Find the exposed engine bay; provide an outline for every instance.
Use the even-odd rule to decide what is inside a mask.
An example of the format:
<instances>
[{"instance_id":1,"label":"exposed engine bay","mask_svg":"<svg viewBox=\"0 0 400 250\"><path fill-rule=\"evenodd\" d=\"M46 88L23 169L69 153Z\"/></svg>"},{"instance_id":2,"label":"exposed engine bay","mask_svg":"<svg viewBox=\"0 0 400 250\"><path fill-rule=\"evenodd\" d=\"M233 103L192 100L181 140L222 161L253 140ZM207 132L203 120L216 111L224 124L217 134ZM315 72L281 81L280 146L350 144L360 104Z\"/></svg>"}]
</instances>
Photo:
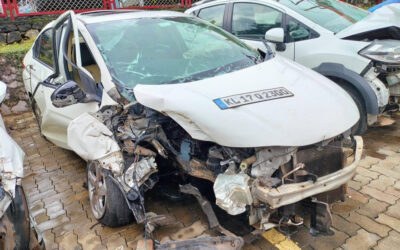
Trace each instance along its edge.
<instances>
[{"instance_id":1,"label":"exposed engine bay","mask_svg":"<svg viewBox=\"0 0 400 250\"><path fill-rule=\"evenodd\" d=\"M68 144L76 153L89 162L96 161L105 169L111 172L111 176L123 194L138 224L148 222L143 199L146 192L154 187L165 176L179 178L180 192L195 196L207 216L211 226L227 236L234 237L236 235L220 225L209 202L201 192L201 188L192 185L191 180L201 179L213 187L215 204L231 216L247 215L248 223L259 230L267 230L274 227L284 227L302 225L304 216L311 216L310 232L314 235L330 234L331 217L328 203L344 199L344 184L354 175L356 166L361 156L362 142L361 137L351 138L345 134L313 145L302 147L283 147L237 148L222 146L212 142L195 140L180 126L175 121L161 113L135 102L125 106L117 105L104 107L95 114L83 114L71 122L68 129Z\"/></svg>"}]
</instances>

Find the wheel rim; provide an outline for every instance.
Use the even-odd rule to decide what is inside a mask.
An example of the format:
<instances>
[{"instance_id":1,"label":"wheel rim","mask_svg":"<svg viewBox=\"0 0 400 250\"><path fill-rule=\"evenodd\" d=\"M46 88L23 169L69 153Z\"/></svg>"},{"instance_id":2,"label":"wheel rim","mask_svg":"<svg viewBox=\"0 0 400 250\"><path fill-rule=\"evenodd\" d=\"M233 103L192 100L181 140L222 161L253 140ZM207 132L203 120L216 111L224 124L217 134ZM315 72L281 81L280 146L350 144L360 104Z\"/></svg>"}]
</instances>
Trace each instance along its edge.
<instances>
[{"instance_id":1,"label":"wheel rim","mask_svg":"<svg viewBox=\"0 0 400 250\"><path fill-rule=\"evenodd\" d=\"M105 213L106 207L106 188L105 177L101 168L98 164L91 162L88 167L88 185L90 201L91 208L94 215L96 219L101 219Z\"/></svg>"}]
</instances>

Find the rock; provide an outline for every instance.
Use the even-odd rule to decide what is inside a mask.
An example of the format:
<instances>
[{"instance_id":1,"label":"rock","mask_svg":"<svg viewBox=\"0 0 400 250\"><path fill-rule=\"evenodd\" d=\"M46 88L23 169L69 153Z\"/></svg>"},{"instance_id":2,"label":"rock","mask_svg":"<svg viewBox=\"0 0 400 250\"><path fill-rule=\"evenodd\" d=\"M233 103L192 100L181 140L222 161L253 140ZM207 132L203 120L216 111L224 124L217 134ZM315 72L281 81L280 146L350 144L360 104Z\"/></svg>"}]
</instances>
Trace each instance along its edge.
<instances>
[{"instance_id":1,"label":"rock","mask_svg":"<svg viewBox=\"0 0 400 250\"><path fill-rule=\"evenodd\" d=\"M18 30L21 32L25 32L31 29L31 24L27 23L22 24L18 25Z\"/></svg>"},{"instance_id":2,"label":"rock","mask_svg":"<svg viewBox=\"0 0 400 250\"><path fill-rule=\"evenodd\" d=\"M32 24L32 29L41 30L44 26L44 24L40 22L37 22Z\"/></svg>"},{"instance_id":3,"label":"rock","mask_svg":"<svg viewBox=\"0 0 400 250\"><path fill-rule=\"evenodd\" d=\"M14 24L2 24L4 25L0 25L0 32L6 32L17 31L18 29L16 25Z\"/></svg>"},{"instance_id":4,"label":"rock","mask_svg":"<svg viewBox=\"0 0 400 250\"><path fill-rule=\"evenodd\" d=\"M21 38L21 33L18 31L14 31L7 34L7 43L10 44L12 43L21 41L22 37Z\"/></svg>"},{"instance_id":5,"label":"rock","mask_svg":"<svg viewBox=\"0 0 400 250\"><path fill-rule=\"evenodd\" d=\"M7 33L0 33L0 44L3 44L1 43L6 44L7 42Z\"/></svg>"},{"instance_id":6,"label":"rock","mask_svg":"<svg viewBox=\"0 0 400 250\"><path fill-rule=\"evenodd\" d=\"M7 115L11 114L11 111L9 107L3 103L0 107L0 113L3 115Z\"/></svg>"},{"instance_id":7,"label":"rock","mask_svg":"<svg viewBox=\"0 0 400 250\"><path fill-rule=\"evenodd\" d=\"M32 39L34 39L39 35L39 31L35 29L31 29L29 30L25 33L25 37Z\"/></svg>"},{"instance_id":8,"label":"rock","mask_svg":"<svg viewBox=\"0 0 400 250\"><path fill-rule=\"evenodd\" d=\"M17 96L19 100L29 100L29 96L24 92L19 92Z\"/></svg>"},{"instance_id":9,"label":"rock","mask_svg":"<svg viewBox=\"0 0 400 250\"><path fill-rule=\"evenodd\" d=\"M12 89L17 88L22 86L24 85L20 82L16 81L13 81L7 85L8 87Z\"/></svg>"},{"instance_id":10,"label":"rock","mask_svg":"<svg viewBox=\"0 0 400 250\"><path fill-rule=\"evenodd\" d=\"M26 102L21 100L19 101L18 102L16 106L15 104L15 106L11 108L11 112L14 113L20 113L28 111L28 106Z\"/></svg>"}]
</instances>

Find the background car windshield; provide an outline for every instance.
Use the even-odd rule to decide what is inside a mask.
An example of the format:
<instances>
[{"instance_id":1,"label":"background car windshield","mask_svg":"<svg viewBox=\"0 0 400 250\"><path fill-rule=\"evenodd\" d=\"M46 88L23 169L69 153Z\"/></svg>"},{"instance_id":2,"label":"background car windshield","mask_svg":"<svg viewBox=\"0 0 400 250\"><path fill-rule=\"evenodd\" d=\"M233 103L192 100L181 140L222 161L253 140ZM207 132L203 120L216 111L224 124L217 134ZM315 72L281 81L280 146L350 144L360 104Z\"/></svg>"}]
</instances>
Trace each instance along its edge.
<instances>
[{"instance_id":1,"label":"background car windshield","mask_svg":"<svg viewBox=\"0 0 400 250\"><path fill-rule=\"evenodd\" d=\"M331 31L336 33L361 20L368 16L370 14L368 12L356 7L349 4L334 0L279 0L279 4L280 3L286 6L323 27Z\"/></svg>"},{"instance_id":2,"label":"background car windshield","mask_svg":"<svg viewBox=\"0 0 400 250\"><path fill-rule=\"evenodd\" d=\"M114 79L118 84L131 89L138 84L153 84L180 83L202 79L248 67L261 61L260 55L255 51L236 38L216 27L194 18L188 17L174 17L170 18L149 18L121 20L88 25L89 30L93 37Z\"/></svg>"}]
</instances>

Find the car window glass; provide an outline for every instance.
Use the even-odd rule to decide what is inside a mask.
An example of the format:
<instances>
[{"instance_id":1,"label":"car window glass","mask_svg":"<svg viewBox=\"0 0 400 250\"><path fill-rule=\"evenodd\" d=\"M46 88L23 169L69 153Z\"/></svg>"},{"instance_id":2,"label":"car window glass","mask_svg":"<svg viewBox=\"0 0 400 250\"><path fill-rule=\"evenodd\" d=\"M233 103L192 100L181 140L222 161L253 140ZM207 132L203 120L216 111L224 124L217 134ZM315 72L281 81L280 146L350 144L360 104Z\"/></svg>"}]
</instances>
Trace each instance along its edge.
<instances>
[{"instance_id":1,"label":"car window glass","mask_svg":"<svg viewBox=\"0 0 400 250\"><path fill-rule=\"evenodd\" d=\"M217 26L222 27L223 23L223 19L224 15L225 5L218 5L216 6L210 7L200 10L198 17L211 23Z\"/></svg>"},{"instance_id":2,"label":"car window glass","mask_svg":"<svg viewBox=\"0 0 400 250\"><path fill-rule=\"evenodd\" d=\"M138 84L158 84L181 83L196 81L246 68L261 62L262 58L257 52L235 37L221 29L192 17L167 17L163 18L149 18L121 20L117 22L106 22L87 25L89 31L94 39L101 54L115 82L124 87L121 94L128 98L133 98L127 94Z\"/></svg>"},{"instance_id":3,"label":"car window glass","mask_svg":"<svg viewBox=\"0 0 400 250\"><path fill-rule=\"evenodd\" d=\"M309 39L310 35L310 31L304 26L302 25L298 22L294 20L288 20L286 28L289 42L294 42L298 41L305 40Z\"/></svg>"},{"instance_id":4,"label":"car window glass","mask_svg":"<svg viewBox=\"0 0 400 250\"><path fill-rule=\"evenodd\" d=\"M264 39L266 31L272 28L282 27L282 13L272 8L262 5L258 4L246 3L234 3L232 22L232 32L233 34L242 38L257 39Z\"/></svg>"},{"instance_id":5,"label":"car window glass","mask_svg":"<svg viewBox=\"0 0 400 250\"><path fill-rule=\"evenodd\" d=\"M38 59L45 64L53 68L54 66L54 61L53 40L53 31L54 30L50 29L40 35L40 37L38 38L36 46L37 46L37 51L36 58Z\"/></svg>"},{"instance_id":6,"label":"car window glass","mask_svg":"<svg viewBox=\"0 0 400 250\"><path fill-rule=\"evenodd\" d=\"M363 19L367 17L370 14L368 12L353 5L345 3L341 1L335 0L280 0L279 3L282 4L314 22L319 25L333 32L338 32Z\"/></svg>"}]
</instances>

